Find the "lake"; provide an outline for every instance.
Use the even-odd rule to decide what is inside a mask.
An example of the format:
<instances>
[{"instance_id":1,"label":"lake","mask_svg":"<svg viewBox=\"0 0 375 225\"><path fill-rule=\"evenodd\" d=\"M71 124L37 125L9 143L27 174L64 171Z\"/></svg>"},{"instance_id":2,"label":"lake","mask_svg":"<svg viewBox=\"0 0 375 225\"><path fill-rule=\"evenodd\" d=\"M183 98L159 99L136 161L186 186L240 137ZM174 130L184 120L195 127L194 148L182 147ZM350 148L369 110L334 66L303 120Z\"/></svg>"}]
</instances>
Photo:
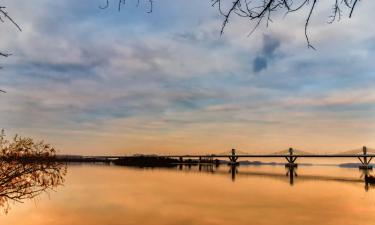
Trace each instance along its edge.
<instances>
[{"instance_id":1,"label":"lake","mask_svg":"<svg viewBox=\"0 0 375 225\"><path fill-rule=\"evenodd\" d=\"M239 166L236 171L222 164L219 168L206 166L163 169L143 169L104 165L85 165L69 165L63 185L29 200L24 200L23 203L11 202L8 213L1 213L1 224L12 225L113 225L130 224L154 225L163 224L171 225L198 224L289 224L333 224L375 224L375 189L364 184L362 171L354 168L341 168L333 166L300 166L291 177L283 166Z\"/></svg>"}]
</instances>

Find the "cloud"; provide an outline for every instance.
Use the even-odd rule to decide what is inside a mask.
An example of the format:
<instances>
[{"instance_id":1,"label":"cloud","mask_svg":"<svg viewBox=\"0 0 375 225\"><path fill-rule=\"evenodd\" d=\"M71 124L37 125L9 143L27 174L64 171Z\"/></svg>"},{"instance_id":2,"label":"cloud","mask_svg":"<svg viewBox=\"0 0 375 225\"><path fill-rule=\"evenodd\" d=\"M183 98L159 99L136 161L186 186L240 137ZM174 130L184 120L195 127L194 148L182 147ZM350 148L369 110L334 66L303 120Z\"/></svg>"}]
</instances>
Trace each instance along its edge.
<instances>
[{"instance_id":1,"label":"cloud","mask_svg":"<svg viewBox=\"0 0 375 225\"><path fill-rule=\"evenodd\" d=\"M280 40L272 36L268 35L264 35L263 38L263 43L262 54L267 57L273 57L276 51L280 46Z\"/></svg>"},{"instance_id":2,"label":"cloud","mask_svg":"<svg viewBox=\"0 0 375 225\"><path fill-rule=\"evenodd\" d=\"M318 51L307 50L303 32L296 28L297 14L293 14L291 20L278 20L268 29L260 29L250 37L245 36L249 26L248 21L233 20L223 36L219 36L221 21L216 12L203 1L195 0L188 4L189 10L181 10L186 6L173 0L160 3L151 15L125 7L123 12L98 10L97 4L87 0L78 3L71 0L60 2L41 0L21 4L20 0L7 1L24 29L22 33L5 32L1 37L0 49L12 49L14 56L2 60L4 69L0 71L0 87L9 93L0 96L0 125L8 129L27 135L31 134L51 141L64 151L90 153L87 149L103 153L103 149L121 153L134 150L162 151L155 146L180 151L194 149L216 149L230 147L233 143L246 148L267 146L277 148L295 141L303 145L311 143L318 147L329 137L339 141L341 137L353 136L351 146L370 139L360 137L358 130L365 130L369 136L373 128L367 125L375 122L373 106L375 77L373 71L374 45L375 31L367 29L371 12L366 9L358 20L365 23L343 21L345 24L319 26L312 22L311 38ZM363 32L346 32L348 28ZM314 138L313 144L305 137Z\"/></svg>"},{"instance_id":3,"label":"cloud","mask_svg":"<svg viewBox=\"0 0 375 225\"><path fill-rule=\"evenodd\" d=\"M254 59L253 65L254 71L255 72L257 73L267 68L268 64L267 59L266 57L258 56Z\"/></svg>"},{"instance_id":4,"label":"cloud","mask_svg":"<svg viewBox=\"0 0 375 225\"><path fill-rule=\"evenodd\" d=\"M253 71L256 73L260 72L268 67L269 61L273 59L275 57L277 49L279 48L281 43L280 40L272 36L268 35L263 35L263 43L262 48L260 52L255 58L253 62Z\"/></svg>"}]
</instances>

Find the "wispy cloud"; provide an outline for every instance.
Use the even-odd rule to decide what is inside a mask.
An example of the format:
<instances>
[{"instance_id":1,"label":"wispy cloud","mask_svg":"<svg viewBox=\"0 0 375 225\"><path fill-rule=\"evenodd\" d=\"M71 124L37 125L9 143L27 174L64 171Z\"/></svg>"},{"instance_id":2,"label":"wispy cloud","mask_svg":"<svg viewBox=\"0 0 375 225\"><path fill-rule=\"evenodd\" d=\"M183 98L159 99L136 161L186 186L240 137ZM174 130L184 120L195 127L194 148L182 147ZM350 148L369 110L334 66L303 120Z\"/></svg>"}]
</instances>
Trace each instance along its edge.
<instances>
[{"instance_id":1,"label":"wispy cloud","mask_svg":"<svg viewBox=\"0 0 375 225\"><path fill-rule=\"evenodd\" d=\"M245 36L250 27L247 21L233 20L224 36L219 35L221 21L216 12L210 5L198 0L192 1L187 9L182 3L171 0L160 2L151 16L139 9L126 7L120 13L115 10L102 11L91 1L76 2L71 0L60 2L41 0L21 4L18 0L7 0L7 4L24 29L22 33L10 31L1 36L0 49L11 49L14 54L11 58L1 61L5 66L0 75L0 86L9 92L0 97L0 125L14 132L36 136L51 140L64 152L88 153L109 151L121 153L140 151L197 151L201 149L213 151L232 147L266 149L285 148L294 143L303 147L323 148L326 141L346 140L336 143L336 147L375 144L370 137L375 131L370 125L374 122L374 92L372 88L375 83L373 67L375 31L367 29L371 12L366 9L353 20L331 25L311 23L311 37L318 51L307 50L303 34L295 21L298 14L287 20L276 21L269 29L261 29L251 37Z\"/></svg>"}]
</instances>

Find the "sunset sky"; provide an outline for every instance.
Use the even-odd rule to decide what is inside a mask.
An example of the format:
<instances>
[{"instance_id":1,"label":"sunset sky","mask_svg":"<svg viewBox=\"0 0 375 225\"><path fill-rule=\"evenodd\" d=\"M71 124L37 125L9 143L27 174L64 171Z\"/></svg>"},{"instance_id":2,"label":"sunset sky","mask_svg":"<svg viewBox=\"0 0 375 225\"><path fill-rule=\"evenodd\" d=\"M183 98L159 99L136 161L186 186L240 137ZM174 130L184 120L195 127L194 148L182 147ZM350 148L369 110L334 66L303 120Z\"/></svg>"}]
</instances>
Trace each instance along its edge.
<instances>
[{"instance_id":1,"label":"sunset sky","mask_svg":"<svg viewBox=\"0 0 375 225\"><path fill-rule=\"evenodd\" d=\"M175 153L218 153L234 148L249 152L270 152L282 150L292 146L298 149L316 152L333 152L358 148L364 145L375 147L375 56L374 1L361 1L351 20L345 17L339 23L327 24L331 8L323 3L319 4L309 28L310 39L316 50L307 49L304 31L306 11L298 12L285 17L278 15L267 29L263 23L253 35L247 36L254 24L245 19L233 18L227 26L224 35L220 36L220 30L223 19L211 5L209 0L155 0L153 13L147 13L149 7L144 0L137 9L135 0L131 1L118 12L116 3L112 1L108 9L102 10L97 6L105 4L105 0L56 1L46 0L5 0L1 2L24 30L20 32L8 23L0 24L0 50L13 53L10 58L0 58L0 89L6 90L8 94L0 94L0 128L4 128L10 137L16 133L44 140L52 144L63 154L88 154Z\"/></svg>"}]
</instances>

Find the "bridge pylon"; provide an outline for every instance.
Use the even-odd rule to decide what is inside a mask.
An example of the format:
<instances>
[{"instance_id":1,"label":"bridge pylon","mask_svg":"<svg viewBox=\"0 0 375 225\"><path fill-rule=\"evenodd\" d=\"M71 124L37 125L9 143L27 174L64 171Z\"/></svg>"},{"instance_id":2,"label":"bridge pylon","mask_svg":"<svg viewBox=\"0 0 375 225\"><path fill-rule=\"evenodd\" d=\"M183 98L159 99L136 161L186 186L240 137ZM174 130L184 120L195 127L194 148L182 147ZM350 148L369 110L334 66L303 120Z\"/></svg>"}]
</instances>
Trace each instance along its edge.
<instances>
[{"instance_id":1,"label":"bridge pylon","mask_svg":"<svg viewBox=\"0 0 375 225\"><path fill-rule=\"evenodd\" d=\"M236 156L236 151L237 150L233 149L231 151L231 156L229 156L231 166L232 165L238 165L239 163L237 162L238 158L238 156Z\"/></svg>"},{"instance_id":2,"label":"bridge pylon","mask_svg":"<svg viewBox=\"0 0 375 225\"><path fill-rule=\"evenodd\" d=\"M289 162L285 164L285 167L290 168L295 168L297 167L297 163L295 163L295 162L297 158L296 156L293 156L293 152L294 152L293 148L289 148L289 156L286 156L285 159Z\"/></svg>"},{"instance_id":3,"label":"bridge pylon","mask_svg":"<svg viewBox=\"0 0 375 225\"><path fill-rule=\"evenodd\" d=\"M362 149L363 155L363 157L359 157L357 158L361 161L362 165L359 166L359 169L364 170L372 170L372 165L370 165L370 163L372 159L372 157L368 157L367 151L367 147L365 146L364 145Z\"/></svg>"}]
</instances>

